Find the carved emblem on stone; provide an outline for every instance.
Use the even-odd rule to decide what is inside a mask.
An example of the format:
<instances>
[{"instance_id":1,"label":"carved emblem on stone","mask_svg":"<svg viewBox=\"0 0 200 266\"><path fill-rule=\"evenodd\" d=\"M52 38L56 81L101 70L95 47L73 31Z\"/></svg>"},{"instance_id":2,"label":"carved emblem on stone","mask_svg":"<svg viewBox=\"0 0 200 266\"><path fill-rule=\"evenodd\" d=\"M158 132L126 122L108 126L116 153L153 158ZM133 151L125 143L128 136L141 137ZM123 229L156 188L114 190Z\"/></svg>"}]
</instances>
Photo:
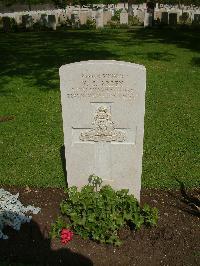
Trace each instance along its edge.
<instances>
[{"instance_id":1,"label":"carved emblem on stone","mask_svg":"<svg viewBox=\"0 0 200 266\"><path fill-rule=\"evenodd\" d=\"M122 142L126 140L126 133L115 128L111 118L111 114L108 109L108 108L104 106L100 106L97 110L95 114L93 123L92 124L92 129L89 130L85 132L81 132L80 136L80 140L85 141L96 141L94 142L104 141L108 142L115 141Z\"/></svg>"}]
</instances>

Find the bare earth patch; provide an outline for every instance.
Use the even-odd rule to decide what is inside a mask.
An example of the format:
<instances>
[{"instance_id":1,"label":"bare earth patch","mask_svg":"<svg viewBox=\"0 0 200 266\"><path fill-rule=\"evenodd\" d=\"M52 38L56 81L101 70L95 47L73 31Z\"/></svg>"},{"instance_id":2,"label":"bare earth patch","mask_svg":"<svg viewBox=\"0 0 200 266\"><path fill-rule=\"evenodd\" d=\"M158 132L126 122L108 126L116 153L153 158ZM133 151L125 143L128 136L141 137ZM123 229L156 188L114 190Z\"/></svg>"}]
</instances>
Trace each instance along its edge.
<instances>
[{"instance_id":1,"label":"bare earth patch","mask_svg":"<svg viewBox=\"0 0 200 266\"><path fill-rule=\"evenodd\" d=\"M64 247L59 240L49 240L48 234L51 223L54 222L59 213L59 204L65 197L63 190L50 188L42 189L36 188L2 187L12 193L20 193L19 199L25 205L29 204L41 207L41 212L34 216L31 223L22 225L21 230L17 232L7 227L5 231L9 236L9 240L0 240L0 261L8 263L3 265L17 265L14 263L22 263L32 265L104 265L121 265L125 266L132 265L140 265L144 266L149 265L188 265L200 265L200 217L191 210L182 200L182 196L178 190L166 190L142 189L141 204L145 202L159 209L159 221L157 227L151 228L142 228L139 232L131 231L126 228L120 231L120 235L123 240L122 246L118 248L111 246L102 245L89 240L83 240L79 236L75 235L72 241ZM196 195L200 192L192 189L191 193Z\"/></svg>"}]
</instances>

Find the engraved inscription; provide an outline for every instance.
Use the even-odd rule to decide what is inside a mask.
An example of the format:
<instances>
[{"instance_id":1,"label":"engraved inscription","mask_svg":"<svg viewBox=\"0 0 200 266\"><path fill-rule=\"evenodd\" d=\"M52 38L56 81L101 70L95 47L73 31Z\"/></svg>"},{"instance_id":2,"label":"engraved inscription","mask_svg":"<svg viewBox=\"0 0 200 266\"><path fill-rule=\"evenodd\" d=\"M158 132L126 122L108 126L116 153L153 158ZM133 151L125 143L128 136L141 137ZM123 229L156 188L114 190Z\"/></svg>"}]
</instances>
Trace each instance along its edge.
<instances>
[{"instance_id":1,"label":"engraved inscription","mask_svg":"<svg viewBox=\"0 0 200 266\"><path fill-rule=\"evenodd\" d=\"M81 132L80 137L79 137L81 141L96 141L94 142L104 141L108 142L115 141L122 142L126 140L126 136L125 132L115 129L114 124L112 121L111 117L111 113L109 112L108 108L104 106L100 106L97 110L95 114L93 123L92 124L92 129L85 132Z\"/></svg>"},{"instance_id":2,"label":"engraved inscription","mask_svg":"<svg viewBox=\"0 0 200 266\"><path fill-rule=\"evenodd\" d=\"M127 82L126 81L127 75L121 74L107 73L103 73L105 74L82 74L81 77L81 81L79 86L77 87L72 87L70 91L71 92L67 94L67 97L72 99L81 98L92 98L99 97L104 98L113 97L123 99L133 99L134 97L134 89L130 87L127 86Z\"/></svg>"}]
</instances>

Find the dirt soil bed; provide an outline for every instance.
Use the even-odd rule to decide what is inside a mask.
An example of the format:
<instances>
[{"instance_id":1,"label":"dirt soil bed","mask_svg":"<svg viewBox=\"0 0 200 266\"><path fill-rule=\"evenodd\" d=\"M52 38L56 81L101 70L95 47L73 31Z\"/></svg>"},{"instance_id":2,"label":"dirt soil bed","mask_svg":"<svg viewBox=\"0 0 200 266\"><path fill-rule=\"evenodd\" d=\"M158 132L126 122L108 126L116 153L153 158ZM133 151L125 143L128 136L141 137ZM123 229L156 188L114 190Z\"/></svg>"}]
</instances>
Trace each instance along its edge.
<instances>
[{"instance_id":1,"label":"dirt soil bed","mask_svg":"<svg viewBox=\"0 0 200 266\"><path fill-rule=\"evenodd\" d=\"M9 240L0 240L0 265L19 265L18 263L29 265L63 265L70 266L99 265L103 266L114 265L121 265L125 266L132 265L152 266L157 265L171 265L175 266L182 265L200 265L200 217L192 212L190 206L186 205L182 200L182 196L178 190L151 190L143 189L141 196L141 205L145 202L159 209L159 221L157 227L151 228L143 228L137 232L124 229L120 231L120 235L123 240L123 244L118 248L96 243L90 240L83 240L79 236L75 235L72 241L66 245L62 245L59 240L49 240L48 235L49 229L51 224L59 214L59 205L61 201L65 196L62 189L35 189L11 187L3 187L12 193L20 193L19 199L25 206L30 204L41 208L41 213L34 215L31 223L22 225L21 230L17 232L9 228L5 228L4 232L9 235ZM189 192L192 193L198 193L197 189Z\"/></svg>"}]
</instances>

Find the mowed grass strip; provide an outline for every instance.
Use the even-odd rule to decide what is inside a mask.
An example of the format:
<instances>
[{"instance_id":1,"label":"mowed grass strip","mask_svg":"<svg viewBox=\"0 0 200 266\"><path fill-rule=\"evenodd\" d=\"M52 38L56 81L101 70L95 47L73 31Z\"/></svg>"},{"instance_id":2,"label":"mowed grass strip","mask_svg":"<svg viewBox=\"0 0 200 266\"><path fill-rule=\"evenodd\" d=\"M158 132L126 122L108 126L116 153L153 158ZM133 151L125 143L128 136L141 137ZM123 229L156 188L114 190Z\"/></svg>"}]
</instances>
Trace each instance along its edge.
<instances>
[{"instance_id":1,"label":"mowed grass strip","mask_svg":"<svg viewBox=\"0 0 200 266\"><path fill-rule=\"evenodd\" d=\"M199 50L200 36L193 30L150 29L116 30L70 30L62 29L55 32L48 31L44 32L8 33L0 33L0 174L0 184L43 187L65 187L61 156L61 148L63 144L63 137L58 70L61 65L78 61L91 60L121 60L145 65L147 69L147 80L143 172L142 181L143 187L152 187L171 188L177 186L174 177L181 179L189 187L198 187L200 182L200 151L199 131L200 117L199 107L200 99L200 57ZM12 116L11 120L1 121L5 116Z\"/></svg>"}]
</instances>

